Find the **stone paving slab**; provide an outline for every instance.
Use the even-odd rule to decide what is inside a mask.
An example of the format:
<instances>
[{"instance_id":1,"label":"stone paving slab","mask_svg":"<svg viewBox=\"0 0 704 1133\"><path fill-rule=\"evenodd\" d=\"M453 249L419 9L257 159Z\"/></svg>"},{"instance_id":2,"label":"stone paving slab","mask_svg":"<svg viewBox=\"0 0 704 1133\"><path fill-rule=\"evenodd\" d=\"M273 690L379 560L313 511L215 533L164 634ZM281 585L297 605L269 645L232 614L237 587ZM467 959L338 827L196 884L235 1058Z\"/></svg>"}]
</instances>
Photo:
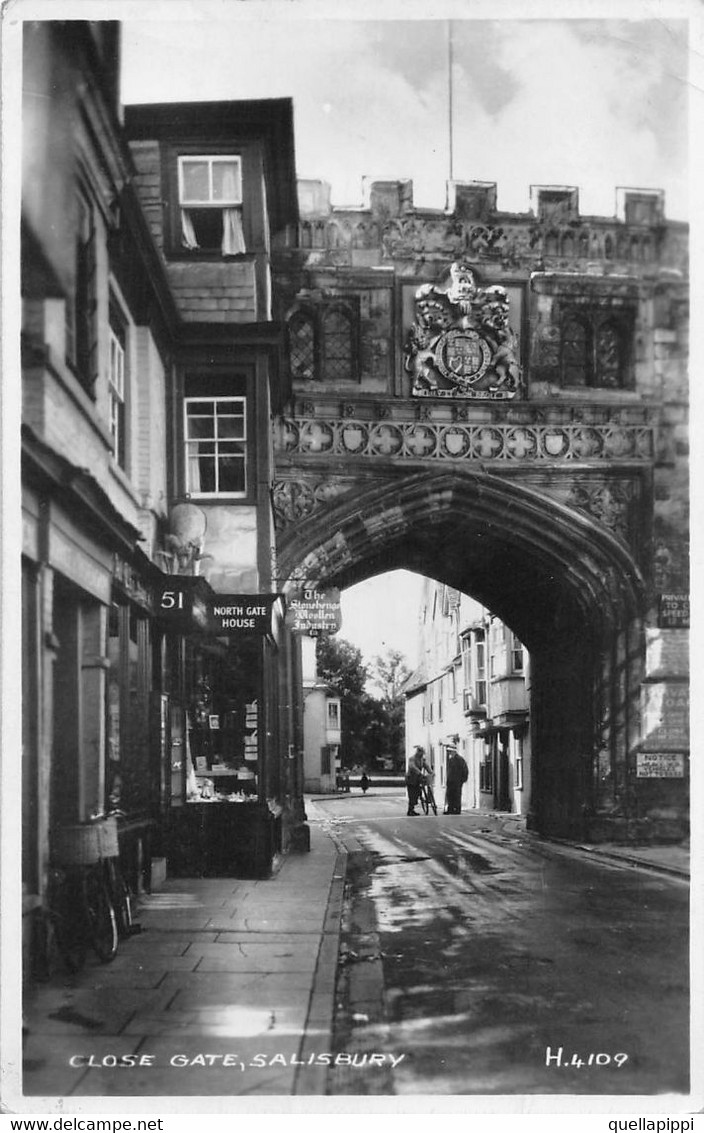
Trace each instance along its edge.
<instances>
[{"instance_id":1,"label":"stone paving slab","mask_svg":"<svg viewBox=\"0 0 704 1133\"><path fill-rule=\"evenodd\" d=\"M173 974L167 975L160 988L167 1003L165 1009L175 1007L180 1011L193 1009L199 1006L219 1006L226 1002L274 1010L278 1008L297 1006L302 1011L307 1010L310 998L310 979L292 982L289 973L204 973L194 972L186 978Z\"/></svg>"},{"instance_id":2,"label":"stone paving slab","mask_svg":"<svg viewBox=\"0 0 704 1133\"><path fill-rule=\"evenodd\" d=\"M322 829L311 830L311 853L287 855L269 880L168 879L163 889L141 901L136 915L143 932L122 942L112 965L89 964L78 976L56 978L53 983L39 986L26 999L25 1091L27 1096L67 1100L59 1105L70 1108L70 1098L139 1096L204 1097L259 1094L294 1094L298 1056L304 1040L316 1051L330 1050L339 913L344 872L334 844ZM153 1055L155 1064L125 1068L99 1065L103 1056ZM238 1055L244 1069L216 1061L212 1067L197 1059L207 1054ZM75 1054L95 1057L98 1066L73 1068L68 1060ZM196 1061L186 1066L172 1066L170 1059L183 1054Z\"/></svg>"},{"instance_id":3,"label":"stone paving slab","mask_svg":"<svg viewBox=\"0 0 704 1133\"><path fill-rule=\"evenodd\" d=\"M113 986L138 989L143 988L156 988L169 972L194 971L198 963L198 954L180 954L178 955L161 955L136 957L132 956L120 960L116 957L115 961L97 970L90 981L93 989Z\"/></svg>"},{"instance_id":4,"label":"stone paving slab","mask_svg":"<svg viewBox=\"0 0 704 1133\"><path fill-rule=\"evenodd\" d=\"M25 1012L25 1024L30 1034L43 1033L65 1034L72 1039L78 1033L86 1033L90 1035L119 1034L128 1021L138 1012L165 1010L174 992L148 991L143 989L107 988L95 989L91 986L69 989L51 988L40 1001L28 1006Z\"/></svg>"},{"instance_id":5,"label":"stone paving slab","mask_svg":"<svg viewBox=\"0 0 704 1133\"><path fill-rule=\"evenodd\" d=\"M202 956L198 963L197 972L266 972L286 961L286 972L312 972L315 968L317 960L317 941L316 948L296 948L291 945L278 945L270 946L266 944L246 945L221 948L222 955L212 954Z\"/></svg>"},{"instance_id":6,"label":"stone paving slab","mask_svg":"<svg viewBox=\"0 0 704 1133\"><path fill-rule=\"evenodd\" d=\"M319 941L319 933L302 930L286 932L254 932L243 930L218 932L213 941L203 941L199 938L192 939L186 950L203 955L217 955L225 948L246 944L256 948L263 944L274 946L286 945L294 941L300 947L316 948Z\"/></svg>"},{"instance_id":7,"label":"stone paving slab","mask_svg":"<svg viewBox=\"0 0 704 1133\"><path fill-rule=\"evenodd\" d=\"M300 1035L301 1019L300 1005L285 1007L279 1006L274 1010L266 1006L236 1004L227 1007L211 1006L180 1010L176 1007L154 1016L148 1014L136 1016L124 1027L124 1034L137 1034L153 1036L168 1035L175 1037L186 1035L200 1036L202 1041L218 1038L233 1040L270 1037L272 1033L282 1037Z\"/></svg>"},{"instance_id":8,"label":"stone paving slab","mask_svg":"<svg viewBox=\"0 0 704 1133\"><path fill-rule=\"evenodd\" d=\"M219 925L219 931L248 931L254 933L284 932L291 918L283 909L264 917L257 912L247 916L239 915L233 918L229 925ZM305 924L301 926L307 933L312 931L318 933L322 932L325 916L324 909L314 914L309 911L305 914Z\"/></svg>"}]
</instances>

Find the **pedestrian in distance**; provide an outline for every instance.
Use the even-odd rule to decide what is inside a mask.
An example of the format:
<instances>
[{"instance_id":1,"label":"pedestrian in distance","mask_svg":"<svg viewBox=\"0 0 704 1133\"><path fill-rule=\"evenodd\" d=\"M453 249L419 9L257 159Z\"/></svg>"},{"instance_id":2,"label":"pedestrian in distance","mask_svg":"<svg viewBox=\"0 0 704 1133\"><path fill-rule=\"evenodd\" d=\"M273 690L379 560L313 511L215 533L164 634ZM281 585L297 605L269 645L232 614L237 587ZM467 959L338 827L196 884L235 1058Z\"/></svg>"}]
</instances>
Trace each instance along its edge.
<instances>
[{"instance_id":1,"label":"pedestrian in distance","mask_svg":"<svg viewBox=\"0 0 704 1133\"><path fill-rule=\"evenodd\" d=\"M407 816L417 816L418 812L415 808L418 804L423 776L424 750L421 746L416 746L409 762L406 775L406 783L408 798L408 805Z\"/></svg>"},{"instance_id":2,"label":"pedestrian in distance","mask_svg":"<svg viewBox=\"0 0 704 1133\"><path fill-rule=\"evenodd\" d=\"M370 781L365 771L361 776L360 783L360 787L364 795L368 789L370 785Z\"/></svg>"},{"instance_id":3,"label":"pedestrian in distance","mask_svg":"<svg viewBox=\"0 0 704 1133\"><path fill-rule=\"evenodd\" d=\"M446 797L445 814L461 814L461 800L462 788L468 777L468 769L467 764L456 748L451 747L447 749L446 787Z\"/></svg>"}]
</instances>

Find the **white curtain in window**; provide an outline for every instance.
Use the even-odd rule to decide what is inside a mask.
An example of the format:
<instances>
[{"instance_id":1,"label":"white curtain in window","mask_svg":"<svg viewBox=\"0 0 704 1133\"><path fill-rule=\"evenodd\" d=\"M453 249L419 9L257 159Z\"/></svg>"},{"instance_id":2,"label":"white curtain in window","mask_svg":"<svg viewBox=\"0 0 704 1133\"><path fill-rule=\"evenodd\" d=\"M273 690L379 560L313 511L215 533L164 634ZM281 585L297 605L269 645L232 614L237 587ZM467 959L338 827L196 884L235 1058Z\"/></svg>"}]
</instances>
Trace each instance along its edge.
<instances>
[{"instance_id":1,"label":"white curtain in window","mask_svg":"<svg viewBox=\"0 0 704 1133\"><path fill-rule=\"evenodd\" d=\"M223 226L222 255L234 255L246 252L240 208L234 208L223 209Z\"/></svg>"},{"instance_id":2,"label":"white curtain in window","mask_svg":"<svg viewBox=\"0 0 704 1133\"><path fill-rule=\"evenodd\" d=\"M187 209L181 209L182 244L189 250L194 250L199 247L190 215Z\"/></svg>"},{"instance_id":3,"label":"white curtain in window","mask_svg":"<svg viewBox=\"0 0 704 1133\"><path fill-rule=\"evenodd\" d=\"M198 451L189 446L190 450L188 454L188 488L190 493L200 492L201 488L200 465Z\"/></svg>"}]
</instances>

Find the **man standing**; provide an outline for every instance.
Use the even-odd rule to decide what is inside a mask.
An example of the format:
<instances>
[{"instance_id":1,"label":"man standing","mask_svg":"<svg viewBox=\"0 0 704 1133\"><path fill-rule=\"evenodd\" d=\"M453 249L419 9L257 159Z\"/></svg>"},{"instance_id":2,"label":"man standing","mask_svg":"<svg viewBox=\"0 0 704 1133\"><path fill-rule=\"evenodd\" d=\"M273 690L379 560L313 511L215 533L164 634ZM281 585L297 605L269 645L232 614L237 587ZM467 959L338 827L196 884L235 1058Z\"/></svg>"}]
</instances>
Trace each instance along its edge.
<instances>
[{"instance_id":1,"label":"man standing","mask_svg":"<svg viewBox=\"0 0 704 1133\"><path fill-rule=\"evenodd\" d=\"M465 760L454 747L448 747L447 752L446 787L446 801L445 814L461 814L461 797L463 784L468 780L468 768Z\"/></svg>"},{"instance_id":2,"label":"man standing","mask_svg":"<svg viewBox=\"0 0 704 1133\"><path fill-rule=\"evenodd\" d=\"M416 746L408 765L406 777L406 783L408 798L408 808L407 815L412 816L417 816L418 812L415 808L419 800L422 777L422 769L424 758L424 750L421 746Z\"/></svg>"}]
</instances>

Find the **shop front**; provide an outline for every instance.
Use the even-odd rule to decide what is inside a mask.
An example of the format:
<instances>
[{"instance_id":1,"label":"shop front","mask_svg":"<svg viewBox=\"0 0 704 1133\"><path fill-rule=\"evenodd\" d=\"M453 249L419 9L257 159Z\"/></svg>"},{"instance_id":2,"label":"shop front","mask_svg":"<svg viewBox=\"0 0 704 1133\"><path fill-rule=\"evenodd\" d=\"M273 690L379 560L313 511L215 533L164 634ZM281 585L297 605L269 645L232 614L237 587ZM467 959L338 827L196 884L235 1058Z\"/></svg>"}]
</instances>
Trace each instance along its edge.
<instances>
[{"instance_id":1,"label":"shop front","mask_svg":"<svg viewBox=\"0 0 704 1133\"><path fill-rule=\"evenodd\" d=\"M267 725L270 713L265 710L274 691L269 677L282 620L278 595L217 595L201 577L172 580L161 596L165 623L183 637L184 693L181 703L169 703L168 741L163 744L167 798L165 818L165 850L168 874L180 877L266 877L271 871L274 856L281 848L281 805L276 772L276 737Z\"/></svg>"}]
</instances>

